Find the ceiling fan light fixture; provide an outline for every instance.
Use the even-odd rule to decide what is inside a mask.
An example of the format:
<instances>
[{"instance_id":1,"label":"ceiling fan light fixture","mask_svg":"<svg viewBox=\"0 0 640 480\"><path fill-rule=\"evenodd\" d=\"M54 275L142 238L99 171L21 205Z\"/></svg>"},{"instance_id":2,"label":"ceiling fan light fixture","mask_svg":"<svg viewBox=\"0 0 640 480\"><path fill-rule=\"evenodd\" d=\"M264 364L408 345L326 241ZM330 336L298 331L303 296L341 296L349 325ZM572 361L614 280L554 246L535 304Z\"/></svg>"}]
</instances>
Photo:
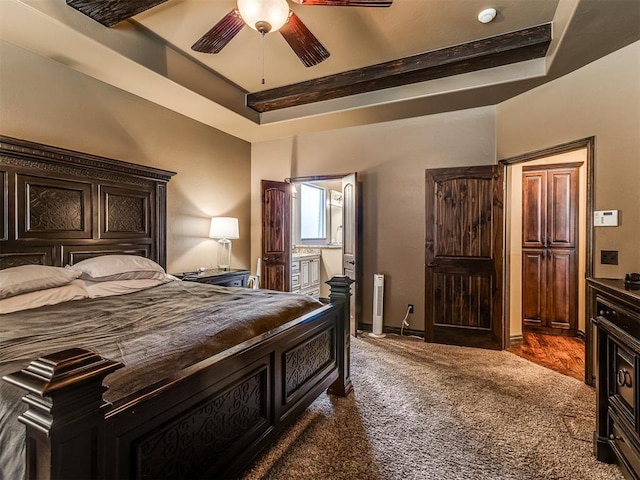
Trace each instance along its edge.
<instances>
[{"instance_id":1,"label":"ceiling fan light fixture","mask_svg":"<svg viewBox=\"0 0 640 480\"><path fill-rule=\"evenodd\" d=\"M289 16L289 7L286 0L238 0L237 3L238 10L242 18L249 27L263 34L279 30L286 22Z\"/></svg>"}]
</instances>

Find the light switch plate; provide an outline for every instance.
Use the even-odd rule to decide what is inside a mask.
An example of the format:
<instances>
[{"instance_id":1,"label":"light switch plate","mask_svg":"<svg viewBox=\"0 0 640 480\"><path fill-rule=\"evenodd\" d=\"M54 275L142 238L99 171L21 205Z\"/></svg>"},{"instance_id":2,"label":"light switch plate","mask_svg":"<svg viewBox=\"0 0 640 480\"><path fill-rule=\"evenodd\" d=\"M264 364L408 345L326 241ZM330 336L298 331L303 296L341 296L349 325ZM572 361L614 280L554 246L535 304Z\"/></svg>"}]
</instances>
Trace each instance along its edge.
<instances>
[{"instance_id":1,"label":"light switch plate","mask_svg":"<svg viewBox=\"0 0 640 480\"><path fill-rule=\"evenodd\" d=\"M602 211L594 211L594 227L603 226L619 226L619 210L604 210Z\"/></svg>"}]
</instances>

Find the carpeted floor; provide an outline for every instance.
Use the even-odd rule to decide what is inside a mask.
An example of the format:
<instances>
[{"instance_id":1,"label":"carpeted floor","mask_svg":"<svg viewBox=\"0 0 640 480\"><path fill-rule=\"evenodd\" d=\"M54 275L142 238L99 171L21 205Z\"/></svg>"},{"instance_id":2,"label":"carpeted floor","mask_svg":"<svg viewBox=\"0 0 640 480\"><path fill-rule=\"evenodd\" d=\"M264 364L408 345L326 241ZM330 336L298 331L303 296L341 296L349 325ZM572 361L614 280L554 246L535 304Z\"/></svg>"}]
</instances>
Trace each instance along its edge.
<instances>
[{"instance_id":1,"label":"carpeted floor","mask_svg":"<svg viewBox=\"0 0 640 480\"><path fill-rule=\"evenodd\" d=\"M352 343L352 376L355 392L347 398L322 395L275 446L263 454L245 476L244 480L273 479L352 479L393 480L424 479L445 480L500 479L623 479L617 467L596 462L592 454L591 436L595 426L595 397L593 389L576 380L531 363L510 353L423 343L417 339L389 337L382 339L355 338Z\"/></svg>"}]
</instances>

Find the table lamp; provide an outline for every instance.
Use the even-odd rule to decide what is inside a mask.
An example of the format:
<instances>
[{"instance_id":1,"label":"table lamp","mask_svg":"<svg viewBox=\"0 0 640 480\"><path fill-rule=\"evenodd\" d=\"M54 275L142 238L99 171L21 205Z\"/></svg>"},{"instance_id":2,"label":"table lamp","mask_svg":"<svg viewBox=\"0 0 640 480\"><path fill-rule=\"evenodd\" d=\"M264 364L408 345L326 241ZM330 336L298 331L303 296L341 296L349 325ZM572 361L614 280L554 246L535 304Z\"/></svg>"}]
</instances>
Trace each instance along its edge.
<instances>
[{"instance_id":1,"label":"table lamp","mask_svg":"<svg viewBox=\"0 0 640 480\"><path fill-rule=\"evenodd\" d=\"M229 270L231 265L231 239L238 239L239 237L238 219L231 217L212 217L211 222L209 237L212 238L218 239L218 268L224 270Z\"/></svg>"}]
</instances>

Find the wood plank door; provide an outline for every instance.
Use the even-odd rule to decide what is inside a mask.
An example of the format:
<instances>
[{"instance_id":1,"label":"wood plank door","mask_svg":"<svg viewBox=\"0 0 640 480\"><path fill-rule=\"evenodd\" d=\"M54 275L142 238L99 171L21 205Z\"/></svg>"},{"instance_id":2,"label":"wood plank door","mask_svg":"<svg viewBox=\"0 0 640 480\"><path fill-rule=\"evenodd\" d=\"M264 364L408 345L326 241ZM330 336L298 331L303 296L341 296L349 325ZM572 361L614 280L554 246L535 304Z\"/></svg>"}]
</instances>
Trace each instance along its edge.
<instances>
[{"instance_id":1,"label":"wood plank door","mask_svg":"<svg viewBox=\"0 0 640 480\"><path fill-rule=\"evenodd\" d=\"M283 182L261 180L262 206L262 288L287 292L290 291L291 274L291 203L290 184Z\"/></svg>"},{"instance_id":2,"label":"wood plank door","mask_svg":"<svg viewBox=\"0 0 640 480\"><path fill-rule=\"evenodd\" d=\"M495 349L503 349L505 345L502 308L503 222L503 167L499 165L427 170L426 174L425 315L425 341Z\"/></svg>"},{"instance_id":3,"label":"wood plank door","mask_svg":"<svg viewBox=\"0 0 640 480\"><path fill-rule=\"evenodd\" d=\"M524 330L553 334L574 336L577 332L577 269L577 251L578 247L577 230L579 164L572 164L544 167L524 167L522 177L523 196L522 205L522 230L523 234L522 249L522 310Z\"/></svg>"},{"instance_id":4,"label":"wood plank door","mask_svg":"<svg viewBox=\"0 0 640 480\"><path fill-rule=\"evenodd\" d=\"M361 282L359 277L360 267L358 259L359 231L360 222L359 215L359 205L357 177L357 173L352 173L343 177L342 182L343 204L343 274L355 281L351 286L350 325L350 333L355 336L357 332L358 323L360 316L361 294Z\"/></svg>"}]
</instances>

